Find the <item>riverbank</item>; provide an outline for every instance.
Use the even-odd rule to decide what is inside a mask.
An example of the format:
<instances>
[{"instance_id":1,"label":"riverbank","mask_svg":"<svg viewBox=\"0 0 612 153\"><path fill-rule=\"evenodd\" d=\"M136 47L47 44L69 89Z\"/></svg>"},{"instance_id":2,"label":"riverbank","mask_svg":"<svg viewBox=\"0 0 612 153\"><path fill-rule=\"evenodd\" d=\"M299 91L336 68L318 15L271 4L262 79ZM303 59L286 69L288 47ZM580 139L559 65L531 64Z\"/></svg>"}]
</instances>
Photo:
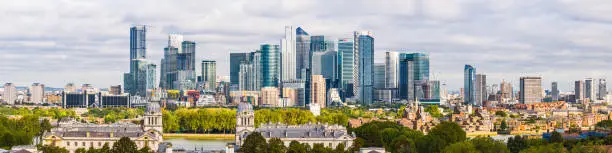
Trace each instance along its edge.
<instances>
[{"instance_id":1,"label":"riverbank","mask_svg":"<svg viewBox=\"0 0 612 153\"><path fill-rule=\"evenodd\" d=\"M179 133L180 134L174 133L167 133L163 134L163 136L164 139L178 139L182 138L186 139L205 140L231 140L235 139L235 135L233 134L197 134Z\"/></svg>"}]
</instances>

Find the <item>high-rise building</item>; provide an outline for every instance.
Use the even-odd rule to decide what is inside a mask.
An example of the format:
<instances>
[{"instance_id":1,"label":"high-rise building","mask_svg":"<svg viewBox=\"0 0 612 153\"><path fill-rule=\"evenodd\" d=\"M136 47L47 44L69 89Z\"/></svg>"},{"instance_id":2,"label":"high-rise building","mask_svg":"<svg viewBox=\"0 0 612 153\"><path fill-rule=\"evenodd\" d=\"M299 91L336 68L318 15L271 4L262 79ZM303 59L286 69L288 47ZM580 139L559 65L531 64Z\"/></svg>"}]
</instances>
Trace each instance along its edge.
<instances>
[{"instance_id":1,"label":"high-rise building","mask_svg":"<svg viewBox=\"0 0 612 153\"><path fill-rule=\"evenodd\" d=\"M503 80L502 81L500 84L500 97L501 101L506 102L510 100L513 100L514 96L513 95L513 89L512 84Z\"/></svg>"},{"instance_id":2,"label":"high-rise building","mask_svg":"<svg viewBox=\"0 0 612 153\"><path fill-rule=\"evenodd\" d=\"M326 83L325 78L321 75L312 75L311 88L312 92L311 90L310 94L312 102L309 104L314 105L318 105L322 108L325 108L326 104Z\"/></svg>"},{"instance_id":3,"label":"high-rise building","mask_svg":"<svg viewBox=\"0 0 612 153\"><path fill-rule=\"evenodd\" d=\"M196 88L195 59L195 53L196 43L192 41L184 41L182 35L170 34L168 37L168 46L164 48L164 56L161 62L161 75L160 84L161 88L167 89L184 90L192 90Z\"/></svg>"},{"instance_id":4,"label":"high-rise building","mask_svg":"<svg viewBox=\"0 0 612 153\"><path fill-rule=\"evenodd\" d=\"M300 27L299 26L296 30L296 45L296 77L299 79L306 79L307 76L306 72L310 65L310 57L312 56L310 47L310 43L311 43L309 34Z\"/></svg>"},{"instance_id":5,"label":"high-rise building","mask_svg":"<svg viewBox=\"0 0 612 153\"><path fill-rule=\"evenodd\" d=\"M486 89L487 85L486 80L486 75L484 74L477 74L476 76L475 85L476 89L475 96L476 94L475 105L478 106L483 106L483 102L487 100L488 98L487 90Z\"/></svg>"},{"instance_id":6,"label":"high-rise building","mask_svg":"<svg viewBox=\"0 0 612 153\"><path fill-rule=\"evenodd\" d=\"M113 86L110 86L109 94L114 95L120 95L122 94L122 90L121 85L117 85Z\"/></svg>"},{"instance_id":7,"label":"high-rise building","mask_svg":"<svg viewBox=\"0 0 612 153\"><path fill-rule=\"evenodd\" d=\"M586 96L585 95L585 91L584 86L585 88L584 82L581 80L577 80L579 81L575 81L575 90L574 88L575 102L578 103L583 103Z\"/></svg>"},{"instance_id":8,"label":"high-rise building","mask_svg":"<svg viewBox=\"0 0 612 153\"><path fill-rule=\"evenodd\" d=\"M251 53L230 53L230 79L231 85L237 86L239 83L239 76L241 64L245 63L249 63L250 60L249 59Z\"/></svg>"},{"instance_id":9,"label":"high-rise building","mask_svg":"<svg viewBox=\"0 0 612 153\"><path fill-rule=\"evenodd\" d=\"M76 92L76 87L73 83L69 83L67 84L66 84L64 88L64 92Z\"/></svg>"},{"instance_id":10,"label":"high-rise building","mask_svg":"<svg viewBox=\"0 0 612 153\"><path fill-rule=\"evenodd\" d=\"M596 98L595 81L591 78L586 78L584 82L585 98L587 98L591 101L596 100L597 96Z\"/></svg>"},{"instance_id":11,"label":"high-rise building","mask_svg":"<svg viewBox=\"0 0 612 153\"><path fill-rule=\"evenodd\" d=\"M2 100L6 103L10 105L14 105L16 103L17 97L17 91L16 86L12 83L5 83L3 87L4 89L4 91L2 95Z\"/></svg>"},{"instance_id":12,"label":"high-rise building","mask_svg":"<svg viewBox=\"0 0 612 153\"><path fill-rule=\"evenodd\" d=\"M280 80L280 75L279 70L280 72L280 54L279 45L262 44L260 49L261 53L262 79L262 87L278 87L278 84Z\"/></svg>"},{"instance_id":13,"label":"high-rise building","mask_svg":"<svg viewBox=\"0 0 612 153\"><path fill-rule=\"evenodd\" d=\"M598 90L598 100L604 100L606 98L607 94L608 94L607 89L606 79L602 78L599 79Z\"/></svg>"},{"instance_id":14,"label":"high-rise building","mask_svg":"<svg viewBox=\"0 0 612 153\"><path fill-rule=\"evenodd\" d=\"M203 84L204 85L203 89L208 92L215 92L216 90L216 61L212 60L202 60L201 63L202 67L201 68L201 73Z\"/></svg>"},{"instance_id":15,"label":"high-rise building","mask_svg":"<svg viewBox=\"0 0 612 153\"><path fill-rule=\"evenodd\" d=\"M400 59L399 66L398 89L399 93L398 94L399 98L402 99L406 100L410 102L416 101L415 90L415 80L414 63L415 61L407 59Z\"/></svg>"},{"instance_id":16,"label":"high-rise building","mask_svg":"<svg viewBox=\"0 0 612 153\"><path fill-rule=\"evenodd\" d=\"M464 103L467 104L477 105L476 100L476 69L470 65L465 65L464 70Z\"/></svg>"},{"instance_id":17,"label":"high-rise building","mask_svg":"<svg viewBox=\"0 0 612 153\"><path fill-rule=\"evenodd\" d=\"M400 53L398 52L386 52L385 55L385 82L385 87L388 88L398 88L399 80L398 81L400 63L399 58Z\"/></svg>"},{"instance_id":18,"label":"high-rise building","mask_svg":"<svg viewBox=\"0 0 612 153\"><path fill-rule=\"evenodd\" d=\"M338 74L339 82L341 90L341 95L342 99L353 96L353 88L354 80L353 78L355 65L354 64L355 59L354 42L352 39L345 38L338 40L338 65L339 63L338 69L339 73Z\"/></svg>"},{"instance_id":19,"label":"high-rise building","mask_svg":"<svg viewBox=\"0 0 612 153\"><path fill-rule=\"evenodd\" d=\"M144 97L148 94L146 93L156 87L154 82L155 76L150 76L150 74L154 74L155 70L150 68L157 67L151 63L146 60L146 33L147 29L146 26L135 26L130 28L130 72L124 74L124 85L125 91L132 95L136 95Z\"/></svg>"},{"instance_id":20,"label":"high-rise building","mask_svg":"<svg viewBox=\"0 0 612 153\"><path fill-rule=\"evenodd\" d=\"M404 100L413 101L417 99L426 99L423 87L426 87L429 80L429 58L427 54L419 53L406 53L390 52L386 58L387 79L387 85L390 85L386 88L392 88L394 84L398 84L397 88L399 92L395 98L406 99ZM397 61L398 65L394 65Z\"/></svg>"},{"instance_id":21,"label":"high-rise building","mask_svg":"<svg viewBox=\"0 0 612 153\"><path fill-rule=\"evenodd\" d=\"M310 41L311 39L310 48L312 52L317 52L334 51L335 49L335 45L334 41L330 40L329 37L328 37L320 35L316 36L311 36Z\"/></svg>"},{"instance_id":22,"label":"high-rise building","mask_svg":"<svg viewBox=\"0 0 612 153\"><path fill-rule=\"evenodd\" d=\"M274 87L263 87L261 90L261 96L262 102L261 100L261 105L271 107L277 107L278 105L279 93L278 88Z\"/></svg>"},{"instance_id":23,"label":"high-rise building","mask_svg":"<svg viewBox=\"0 0 612 153\"><path fill-rule=\"evenodd\" d=\"M386 83L386 76L385 78L386 73L385 69L386 67L385 63L375 63L374 66L374 83L373 87L375 91L374 92L374 99L380 101L391 101L392 91L385 87Z\"/></svg>"},{"instance_id":24,"label":"high-rise building","mask_svg":"<svg viewBox=\"0 0 612 153\"><path fill-rule=\"evenodd\" d=\"M531 104L533 103L542 102L542 89L541 82L542 78L540 77L521 77L520 80L520 97L519 102L522 104Z\"/></svg>"},{"instance_id":25,"label":"high-rise building","mask_svg":"<svg viewBox=\"0 0 612 153\"><path fill-rule=\"evenodd\" d=\"M34 103L35 104L40 104L44 102L44 88L45 88L43 84L37 83L33 83L30 88L29 91L31 96L30 97L30 102Z\"/></svg>"},{"instance_id":26,"label":"high-rise building","mask_svg":"<svg viewBox=\"0 0 612 153\"><path fill-rule=\"evenodd\" d=\"M257 51L255 52L251 52L246 60L242 61L240 65L239 78L239 87L238 89L242 91L246 90L247 91L258 91L261 89L262 85L262 60L261 55L262 55L261 51Z\"/></svg>"},{"instance_id":27,"label":"high-rise building","mask_svg":"<svg viewBox=\"0 0 612 153\"><path fill-rule=\"evenodd\" d=\"M325 51L323 52L313 52L312 61L312 74L315 75L323 75L324 78L331 81L329 83L334 87L336 87L335 83L337 82L338 68L337 64L338 56L337 58L338 53L335 51Z\"/></svg>"},{"instance_id":28,"label":"high-rise building","mask_svg":"<svg viewBox=\"0 0 612 153\"><path fill-rule=\"evenodd\" d=\"M284 81L295 80L296 78L296 44L296 34L292 26L285 26L285 38L281 39L281 54L282 58L281 59L282 63L281 68L281 80Z\"/></svg>"},{"instance_id":29,"label":"high-rise building","mask_svg":"<svg viewBox=\"0 0 612 153\"><path fill-rule=\"evenodd\" d=\"M558 87L558 83L556 82L552 82L551 86L552 90L551 88L552 91L551 92L551 97L553 102L558 101L559 101L560 91L559 93Z\"/></svg>"},{"instance_id":30,"label":"high-rise building","mask_svg":"<svg viewBox=\"0 0 612 153\"><path fill-rule=\"evenodd\" d=\"M358 83L354 85L354 90L357 90L359 92L355 95L361 100L362 105L367 105L372 104L374 91L373 84L374 86L374 39L370 31L366 31L362 32L355 32L357 42L355 46L356 46L357 55L358 75L353 77L358 79Z\"/></svg>"}]
</instances>

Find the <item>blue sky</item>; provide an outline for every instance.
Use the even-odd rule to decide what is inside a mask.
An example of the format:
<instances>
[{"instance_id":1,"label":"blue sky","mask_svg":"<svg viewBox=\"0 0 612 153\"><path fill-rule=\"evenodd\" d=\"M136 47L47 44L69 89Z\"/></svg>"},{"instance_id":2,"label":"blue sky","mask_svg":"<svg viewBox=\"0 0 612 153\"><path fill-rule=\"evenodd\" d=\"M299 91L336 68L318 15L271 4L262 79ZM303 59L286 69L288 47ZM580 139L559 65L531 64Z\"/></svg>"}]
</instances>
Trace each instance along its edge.
<instances>
[{"instance_id":1,"label":"blue sky","mask_svg":"<svg viewBox=\"0 0 612 153\"><path fill-rule=\"evenodd\" d=\"M151 26L148 36L148 55L150 60L159 63L169 33L183 34L185 39L198 42L196 58L217 60L218 75L229 75L229 52L240 52L253 51L262 43L278 43L283 34L285 25L301 26L312 35L326 35L335 38L349 37L353 30L372 30L375 38L376 62L382 63L384 52L398 50L430 53L432 74L447 84L448 90L456 90L463 86L463 64L470 64L476 67L477 71L488 75L488 83L499 83L503 78L517 85L519 76L542 76L544 88L549 88L551 81L558 81L561 90L571 90L574 81L588 77L601 78L612 73L612 44L612 0L533 0L527 1L505 0L405 0L371 1L346 0L332 1L324 0L290 1L264 0L209 1L203 0L181 1L163 1L159 0L143 1L111 0L90 1L70 0L49 1L45 0L29 0L25 1L0 1L0 39L0 82L11 82L24 86L39 82L55 87L61 87L70 81L76 84L89 83L103 88L122 83L122 73L129 71L129 29L131 25L145 24Z\"/></svg>"}]
</instances>

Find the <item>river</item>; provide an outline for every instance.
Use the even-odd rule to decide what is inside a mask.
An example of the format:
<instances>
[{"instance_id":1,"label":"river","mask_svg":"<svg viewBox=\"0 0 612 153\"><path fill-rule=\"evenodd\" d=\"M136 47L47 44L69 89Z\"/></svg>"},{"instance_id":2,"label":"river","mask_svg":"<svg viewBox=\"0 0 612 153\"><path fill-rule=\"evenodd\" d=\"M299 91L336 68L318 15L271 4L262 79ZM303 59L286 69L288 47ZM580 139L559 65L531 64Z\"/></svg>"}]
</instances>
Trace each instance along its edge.
<instances>
[{"instance_id":1,"label":"river","mask_svg":"<svg viewBox=\"0 0 612 153\"><path fill-rule=\"evenodd\" d=\"M227 143L233 143L234 141L235 140L227 139L209 139L207 140L195 139L175 138L170 138L172 139L165 139L164 142L169 142L173 144L173 148L183 148L189 150L194 150L195 147L199 150L203 149L206 150L224 150Z\"/></svg>"}]
</instances>

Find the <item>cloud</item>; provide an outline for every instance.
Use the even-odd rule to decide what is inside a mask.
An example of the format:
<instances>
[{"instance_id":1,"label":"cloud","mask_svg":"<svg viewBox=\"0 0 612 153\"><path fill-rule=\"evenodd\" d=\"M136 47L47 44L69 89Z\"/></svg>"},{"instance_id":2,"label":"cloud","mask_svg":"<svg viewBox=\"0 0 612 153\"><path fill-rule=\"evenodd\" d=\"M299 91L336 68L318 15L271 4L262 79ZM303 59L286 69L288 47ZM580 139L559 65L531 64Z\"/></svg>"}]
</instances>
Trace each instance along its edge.
<instances>
[{"instance_id":1,"label":"cloud","mask_svg":"<svg viewBox=\"0 0 612 153\"><path fill-rule=\"evenodd\" d=\"M543 75L545 87L549 87L550 81L569 82L560 84L560 89L569 90L573 89L572 81L589 77L604 77L611 74L612 68L608 61L612 56L611 48L612 32L611 2L604 0L562 1L544 0L524 1L500 0L496 1L478 0L400 0L378 1L356 0L327 1L323 0L303 1L288 1L278 0L250 1L246 0L228 1L217 0L203 1L196 0L182 1L157 0L149 1L80 1L66 0L52 1L8 1L0 3L0 35L0 82L13 82L19 85L28 85L35 81L59 88L69 82L80 84L89 83L102 88L122 83L122 73L129 71L129 26L144 24L151 27L148 33L148 59L159 64L169 32L183 34L185 39L197 42L197 60L206 59L217 60L219 76L229 75L229 52L244 52L256 50L261 43L278 43L284 32L284 25L298 25L304 27L310 34L330 36L334 38L351 37L352 30L372 30L375 36L376 62L381 62L384 52L390 50L417 51L430 53L431 73L447 84L448 90L456 90L463 86L463 64L475 65L478 73L488 74L488 84L498 83L503 79L511 81L518 87L518 77L525 75Z\"/></svg>"}]
</instances>

